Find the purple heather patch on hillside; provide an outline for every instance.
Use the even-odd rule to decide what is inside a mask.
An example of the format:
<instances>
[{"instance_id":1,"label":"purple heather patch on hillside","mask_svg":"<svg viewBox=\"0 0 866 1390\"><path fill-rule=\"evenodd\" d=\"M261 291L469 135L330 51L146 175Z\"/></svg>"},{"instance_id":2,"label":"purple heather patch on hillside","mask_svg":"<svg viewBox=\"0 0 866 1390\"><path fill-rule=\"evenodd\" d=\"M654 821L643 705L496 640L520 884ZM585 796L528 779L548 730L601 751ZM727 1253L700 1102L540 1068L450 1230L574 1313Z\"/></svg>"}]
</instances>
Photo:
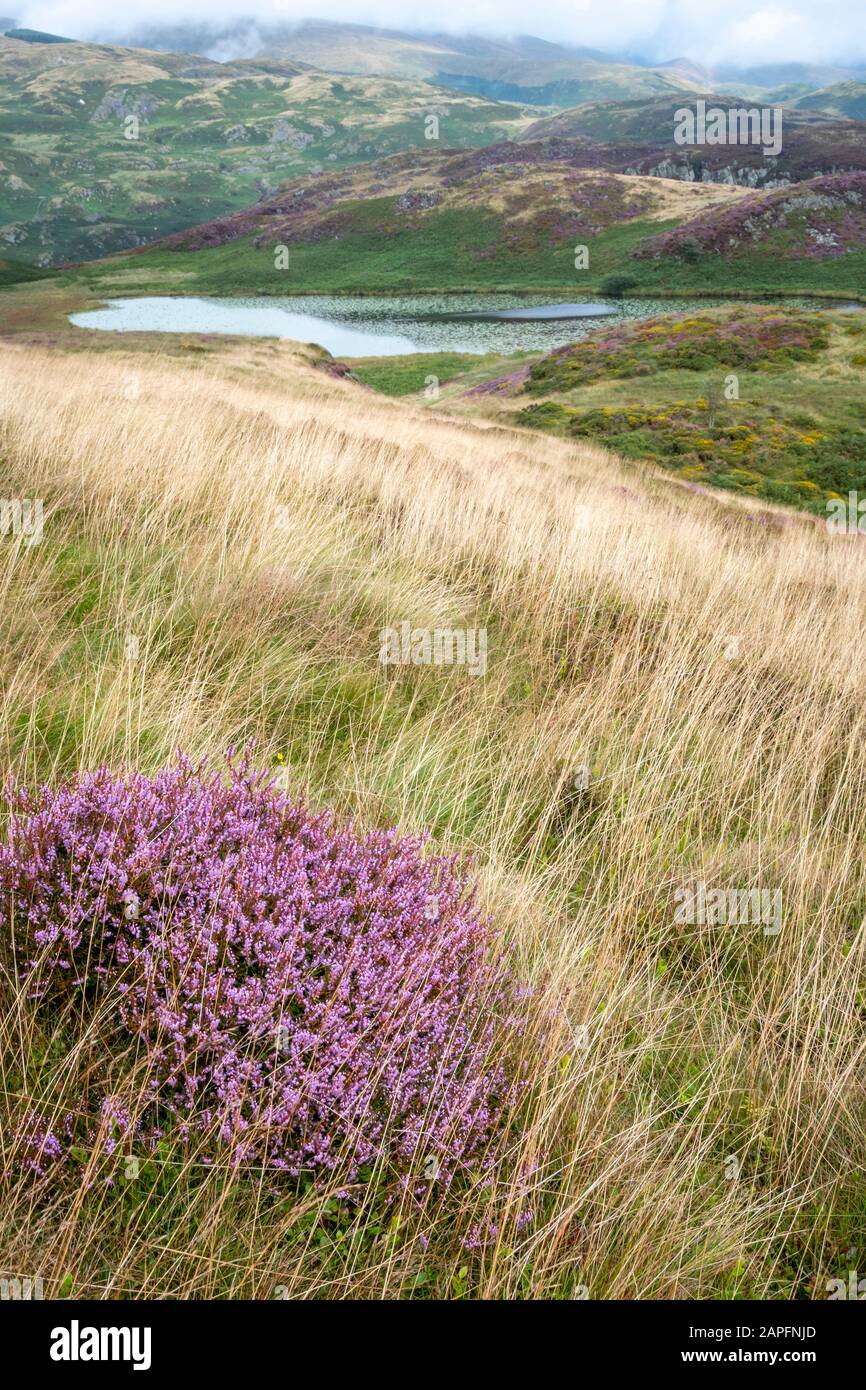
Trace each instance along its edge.
<instances>
[{"instance_id":1,"label":"purple heather patch on hillside","mask_svg":"<svg viewBox=\"0 0 866 1390\"><path fill-rule=\"evenodd\" d=\"M503 394L508 394L520 388L526 381L529 375L530 367L526 365L519 368L510 373L480 383L464 392L464 396L481 396Z\"/></svg>"},{"instance_id":2,"label":"purple heather patch on hillside","mask_svg":"<svg viewBox=\"0 0 866 1390\"><path fill-rule=\"evenodd\" d=\"M183 757L154 776L101 769L32 795L10 789L12 816L7 843L0 848L0 892L39 1011L51 1011L71 1002L84 1025L98 1010L120 1052L134 1039L146 1075L134 1116L106 1090L87 1099L80 1114L52 1127L30 1110L16 1131L33 1169L67 1156L72 1128L109 1148L106 1129L150 1147L168 1127L180 1140L196 1139L205 1155L227 1154L235 1166L253 1160L294 1175L316 1169L356 1175L362 1165L381 1163L383 1174L411 1179L434 1159L440 1182L481 1164L519 1088L509 1057L523 1025L526 993L513 982L491 923L479 912L464 869L455 858L428 855L423 838L401 836L395 829L360 832L292 800L252 767L247 755L229 759L229 779Z\"/></svg>"},{"instance_id":3,"label":"purple heather patch on hillside","mask_svg":"<svg viewBox=\"0 0 866 1390\"><path fill-rule=\"evenodd\" d=\"M636 248L635 255L646 258L735 252L741 248L751 248L775 233L774 248L787 257L818 259L840 256L866 245L866 172L858 171L819 177L797 185L754 194L724 208L713 208L659 236L647 239ZM789 246L783 241L786 232L793 236Z\"/></svg>"}]
</instances>

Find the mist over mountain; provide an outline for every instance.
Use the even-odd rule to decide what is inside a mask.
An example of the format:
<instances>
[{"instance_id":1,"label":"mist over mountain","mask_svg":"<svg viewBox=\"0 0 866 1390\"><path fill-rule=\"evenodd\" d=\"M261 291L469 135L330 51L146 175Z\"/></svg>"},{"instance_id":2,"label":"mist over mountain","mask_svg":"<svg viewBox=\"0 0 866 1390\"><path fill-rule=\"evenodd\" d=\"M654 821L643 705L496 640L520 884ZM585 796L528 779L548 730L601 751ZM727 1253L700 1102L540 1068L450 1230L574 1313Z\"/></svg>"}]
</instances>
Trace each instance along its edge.
<instances>
[{"instance_id":1,"label":"mist over mountain","mask_svg":"<svg viewBox=\"0 0 866 1390\"><path fill-rule=\"evenodd\" d=\"M542 44L597 58L611 53L638 64L656 65L684 58L720 77L726 68L737 75L758 64L862 65L866 60L866 22L860 0L842 0L829 9L824 0L781 0L770 7L757 1L727 10L691 0L610 0L602 5L593 0L551 0L528 20L526 8L516 0L502 0L494 6L475 6L468 22L465 9L447 0L437 6L432 24L413 22L404 5L388 0L321 0L314 6L302 0L189 0L179 24L177 7L168 0L132 0L121 8L102 0L25 0L16 13L17 24L90 41L163 45L186 33L194 50L215 58L260 56L254 50L269 42L272 34L291 26L307 28L313 11L316 24L376 28L382 33L415 34L422 42L445 38L452 47L476 50L479 42L520 45L526 57L540 58Z\"/></svg>"}]
</instances>

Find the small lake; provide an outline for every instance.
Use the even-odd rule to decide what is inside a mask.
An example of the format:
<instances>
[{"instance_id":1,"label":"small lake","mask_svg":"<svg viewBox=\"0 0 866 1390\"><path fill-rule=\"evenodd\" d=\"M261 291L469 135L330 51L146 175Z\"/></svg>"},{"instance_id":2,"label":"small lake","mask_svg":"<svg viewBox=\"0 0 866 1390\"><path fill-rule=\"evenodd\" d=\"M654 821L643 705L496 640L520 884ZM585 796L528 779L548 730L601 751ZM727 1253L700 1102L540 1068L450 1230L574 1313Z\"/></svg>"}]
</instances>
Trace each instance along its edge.
<instances>
[{"instance_id":1,"label":"small lake","mask_svg":"<svg viewBox=\"0 0 866 1390\"><path fill-rule=\"evenodd\" d=\"M488 294L373 297L342 296L150 297L109 300L106 307L72 314L69 320L77 326L118 332L158 332L276 337L322 346L335 357L397 356L421 352L510 353L518 351L547 351L585 336L603 323L646 318L665 313L694 312L727 302L723 298L692 300L613 299L603 302L577 299L567 303L555 302L551 295Z\"/></svg>"}]
</instances>

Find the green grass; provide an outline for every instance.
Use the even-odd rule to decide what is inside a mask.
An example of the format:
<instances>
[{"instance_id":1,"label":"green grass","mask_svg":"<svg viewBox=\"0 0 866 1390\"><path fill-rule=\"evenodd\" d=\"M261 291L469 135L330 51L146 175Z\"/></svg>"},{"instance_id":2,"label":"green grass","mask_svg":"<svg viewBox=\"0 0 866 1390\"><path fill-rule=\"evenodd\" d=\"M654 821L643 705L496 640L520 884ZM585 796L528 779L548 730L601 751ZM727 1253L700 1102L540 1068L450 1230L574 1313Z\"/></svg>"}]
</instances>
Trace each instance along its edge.
<instances>
[{"instance_id":1,"label":"green grass","mask_svg":"<svg viewBox=\"0 0 866 1390\"><path fill-rule=\"evenodd\" d=\"M788 259L760 254L752 254L726 258L708 254L692 265L668 258L657 261L630 260L616 268L635 277L638 287L633 294L675 292L685 295L695 295L721 293L759 297L766 294L850 296L863 300L866 295L866 249L830 259Z\"/></svg>"},{"instance_id":2,"label":"green grass","mask_svg":"<svg viewBox=\"0 0 866 1390\"><path fill-rule=\"evenodd\" d=\"M430 399L434 385L442 386L454 377L467 378L474 376L483 379L499 370L509 360L495 354L474 354L451 352L429 352L403 356L354 359L352 363L353 375L365 384L384 394L394 396L425 395Z\"/></svg>"},{"instance_id":3,"label":"green grass","mask_svg":"<svg viewBox=\"0 0 866 1390\"><path fill-rule=\"evenodd\" d=\"M273 245L257 243L253 235L198 251L155 249L81 267L76 273L91 285L107 274L127 292L145 292L170 282L182 292L289 294L323 292L374 293L511 289L530 291L554 288L568 294L597 290L601 279L619 266L632 247L652 231L677 224L639 221L613 226L589 242L591 271L575 270L572 242L539 247L531 254L514 255L503 249L504 220L487 209L450 209L429 217L417 228L383 238L378 223L392 199L380 199L354 205L354 230L338 239L289 246L289 268L276 270Z\"/></svg>"}]
</instances>

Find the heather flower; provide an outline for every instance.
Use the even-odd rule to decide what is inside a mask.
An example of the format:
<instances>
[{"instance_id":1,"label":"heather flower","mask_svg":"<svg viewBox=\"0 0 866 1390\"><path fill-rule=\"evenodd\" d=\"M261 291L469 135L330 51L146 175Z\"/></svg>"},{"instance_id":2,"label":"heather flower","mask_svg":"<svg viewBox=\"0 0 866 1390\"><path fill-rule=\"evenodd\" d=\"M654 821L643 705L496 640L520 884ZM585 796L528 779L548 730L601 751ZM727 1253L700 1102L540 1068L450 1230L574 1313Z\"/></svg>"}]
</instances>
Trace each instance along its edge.
<instances>
[{"instance_id":1,"label":"heather flower","mask_svg":"<svg viewBox=\"0 0 866 1390\"><path fill-rule=\"evenodd\" d=\"M35 1110L29 1108L15 1127L10 1127L8 1138L14 1142L18 1161L25 1171L42 1177L50 1167L63 1156L63 1145L61 1140L51 1127L51 1122Z\"/></svg>"},{"instance_id":2,"label":"heather flower","mask_svg":"<svg viewBox=\"0 0 866 1390\"><path fill-rule=\"evenodd\" d=\"M429 855L423 838L402 836L394 829L361 833L326 812L317 815L276 788L245 756L229 760L228 778L182 757L152 777L100 769L54 789L14 793L8 843L0 848L0 890L40 1009L50 1011L73 996L85 1021L98 1005L121 1047L134 1037L146 1077L133 1120L111 1090L91 1117L110 1146L131 1133L146 1144L172 1124L181 1138L195 1138L205 1159L226 1151L235 1165L254 1161L295 1176L310 1170L336 1170L354 1177L365 1164L411 1181L434 1159L439 1183L483 1164L516 1093L515 1069L509 1059L523 1021L525 993L512 982L490 921L479 913L464 870L455 858Z\"/></svg>"}]
</instances>

